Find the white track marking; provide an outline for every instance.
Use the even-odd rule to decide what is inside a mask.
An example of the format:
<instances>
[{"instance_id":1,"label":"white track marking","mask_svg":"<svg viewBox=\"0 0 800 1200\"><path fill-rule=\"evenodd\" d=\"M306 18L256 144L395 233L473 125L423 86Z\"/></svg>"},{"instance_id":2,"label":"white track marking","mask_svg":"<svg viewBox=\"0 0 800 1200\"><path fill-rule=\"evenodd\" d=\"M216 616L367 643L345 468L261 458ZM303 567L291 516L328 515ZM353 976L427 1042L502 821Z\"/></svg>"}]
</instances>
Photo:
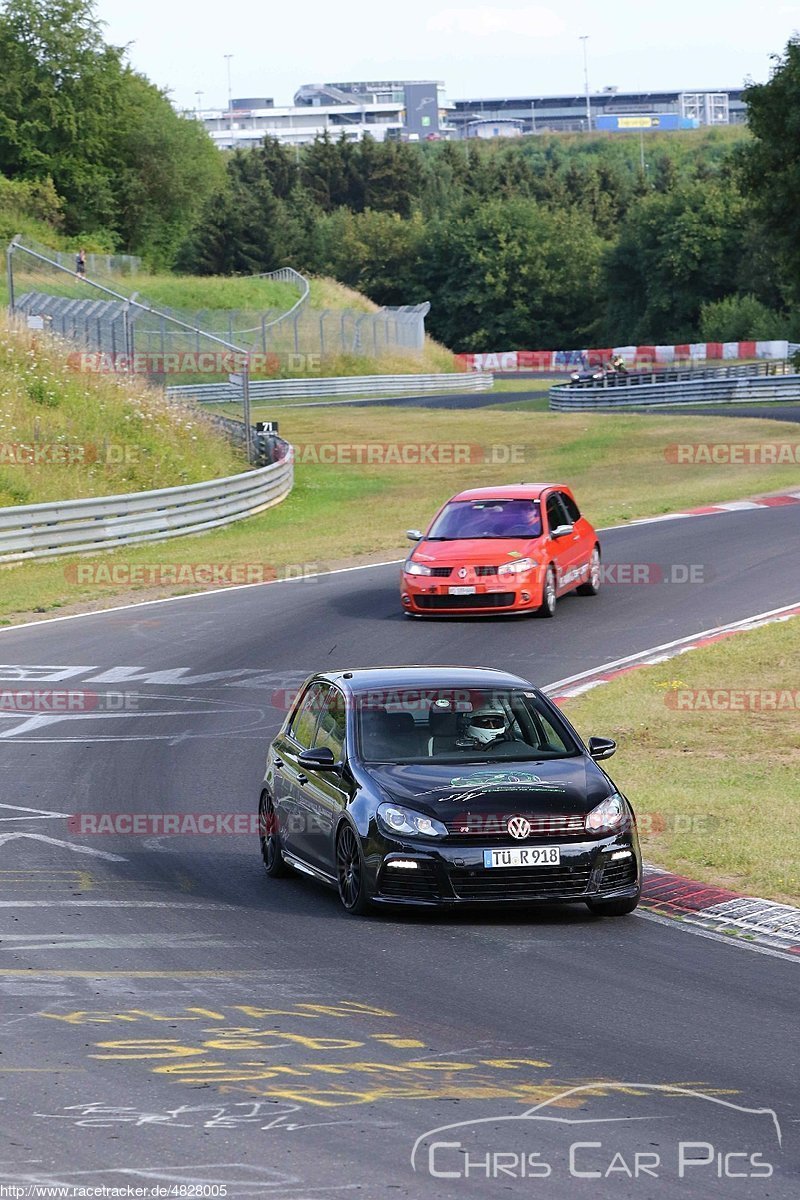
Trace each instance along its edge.
<instances>
[{"instance_id":1,"label":"white track marking","mask_svg":"<svg viewBox=\"0 0 800 1200\"><path fill-rule=\"evenodd\" d=\"M61 819L68 819L70 814L29 808L22 806L4 803L0 803L0 810L5 809L23 814L18 816L8 817L0 816L0 823L15 821L34 820Z\"/></svg>"},{"instance_id":2,"label":"white track marking","mask_svg":"<svg viewBox=\"0 0 800 1200\"><path fill-rule=\"evenodd\" d=\"M14 832L0 833L0 846L14 840L23 839L30 840L69 850L76 853L99 858L109 861L122 862L129 861L123 856L54 838L41 834L14 831Z\"/></svg>"}]
</instances>

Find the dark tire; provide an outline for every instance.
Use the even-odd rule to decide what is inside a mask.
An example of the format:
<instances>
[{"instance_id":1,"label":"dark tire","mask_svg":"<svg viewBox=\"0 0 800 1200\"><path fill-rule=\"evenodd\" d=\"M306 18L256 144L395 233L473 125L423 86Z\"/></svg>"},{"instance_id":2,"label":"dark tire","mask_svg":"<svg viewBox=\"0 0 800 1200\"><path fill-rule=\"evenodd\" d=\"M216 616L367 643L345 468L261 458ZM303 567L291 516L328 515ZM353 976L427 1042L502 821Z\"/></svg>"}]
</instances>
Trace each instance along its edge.
<instances>
[{"instance_id":1,"label":"dark tire","mask_svg":"<svg viewBox=\"0 0 800 1200\"><path fill-rule=\"evenodd\" d=\"M370 902L366 892L366 884L363 857L358 837L350 825L345 823L340 829L336 842L336 858L338 890L341 903L347 912L355 916L365 915L370 909Z\"/></svg>"},{"instance_id":2,"label":"dark tire","mask_svg":"<svg viewBox=\"0 0 800 1200\"><path fill-rule=\"evenodd\" d=\"M267 793L262 793L259 804L259 838L262 858L267 875L273 878L284 877L290 873L281 851L277 822L277 818L271 796Z\"/></svg>"},{"instance_id":3,"label":"dark tire","mask_svg":"<svg viewBox=\"0 0 800 1200\"><path fill-rule=\"evenodd\" d=\"M555 617L557 603L556 584L556 580L555 569L551 563L547 568L543 588L543 598L542 603L536 611L536 616L547 619Z\"/></svg>"},{"instance_id":4,"label":"dark tire","mask_svg":"<svg viewBox=\"0 0 800 1200\"><path fill-rule=\"evenodd\" d=\"M586 902L591 913L596 916L617 917L629 914L635 910L639 903L641 897L637 894L636 896L612 900L590 900Z\"/></svg>"},{"instance_id":5,"label":"dark tire","mask_svg":"<svg viewBox=\"0 0 800 1200\"><path fill-rule=\"evenodd\" d=\"M576 588L576 594L583 596L594 596L598 594L601 586L601 567L599 546L595 545L590 560L590 573L587 581Z\"/></svg>"}]
</instances>

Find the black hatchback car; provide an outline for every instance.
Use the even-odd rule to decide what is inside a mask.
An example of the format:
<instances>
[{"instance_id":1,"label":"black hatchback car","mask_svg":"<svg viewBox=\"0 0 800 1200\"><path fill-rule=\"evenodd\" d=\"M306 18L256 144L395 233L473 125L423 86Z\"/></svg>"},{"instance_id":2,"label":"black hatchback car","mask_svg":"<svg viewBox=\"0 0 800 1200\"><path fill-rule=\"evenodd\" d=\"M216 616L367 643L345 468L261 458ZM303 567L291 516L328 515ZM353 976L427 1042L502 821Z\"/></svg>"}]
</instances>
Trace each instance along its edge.
<instances>
[{"instance_id":1,"label":"black hatchback car","mask_svg":"<svg viewBox=\"0 0 800 1200\"><path fill-rule=\"evenodd\" d=\"M633 809L598 763L615 752L613 740L591 737L587 746L547 696L519 677L491 669L416 667L318 673L307 680L269 751L259 807L260 848L268 876L278 877L291 867L337 889L346 911L362 915L374 905L503 905L584 902L594 913L615 916L631 912L640 900L641 860Z\"/></svg>"}]
</instances>

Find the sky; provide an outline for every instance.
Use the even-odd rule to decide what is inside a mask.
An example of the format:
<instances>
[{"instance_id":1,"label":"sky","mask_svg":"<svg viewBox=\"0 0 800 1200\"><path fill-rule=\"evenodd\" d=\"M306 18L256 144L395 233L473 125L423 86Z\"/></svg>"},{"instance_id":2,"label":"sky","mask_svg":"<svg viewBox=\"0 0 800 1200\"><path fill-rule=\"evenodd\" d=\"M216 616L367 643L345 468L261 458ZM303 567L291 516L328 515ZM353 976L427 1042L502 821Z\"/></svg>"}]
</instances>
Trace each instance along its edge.
<instances>
[{"instance_id":1,"label":"sky","mask_svg":"<svg viewBox=\"0 0 800 1200\"><path fill-rule=\"evenodd\" d=\"M769 0L763 8L749 0L668 0L657 5L640 0L563 0L550 3L502 0L496 5L477 0L368 0L236 1L229 6L208 0L172 5L160 0L96 0L96 14L105 24L106 41L128 46L131 66L167 90L178 107L218 108L226 106L229 66L233 97L272 97L277 104L290 104L295 91L302 83L391 79L442 79L449 99L584 92L583 34L586 42L590 89L655 90L660 88L700 90L741 86L748 79L763 81L769 76L771 54L780 53L800 24L800 0Z\"/></svg>"}]
</instances>

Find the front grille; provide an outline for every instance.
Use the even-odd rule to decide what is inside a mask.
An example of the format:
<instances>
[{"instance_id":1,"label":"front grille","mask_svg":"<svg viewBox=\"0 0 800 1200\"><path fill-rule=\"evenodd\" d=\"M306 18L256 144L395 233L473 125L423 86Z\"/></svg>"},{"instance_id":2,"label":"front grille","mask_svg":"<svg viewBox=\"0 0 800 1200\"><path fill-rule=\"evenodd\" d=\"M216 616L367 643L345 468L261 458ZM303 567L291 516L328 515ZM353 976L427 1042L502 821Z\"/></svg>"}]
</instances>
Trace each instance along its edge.
<instances>
[{"instance_id":1,"label":"front grille","mask_svg":"<svg viewBox=\"0 0 800 1200\"><path fill-rule=\"evenodd\" d=\"M437 898L439 891L435 863L419 861L416 869L384 867L381 873L379 888L379 894L388 899L410 899L427 900Z\"/></svg>"},{"instance_id":2,"label":"front grille","mask_svg":"<svg viewBox=\"0 0 800 1200\"><path fill-rule=\"evenodd\" d=\"M422 595L415 597L415 603L420 608L432 610L455 609L499 608L512 606L516 598L514 592L497 592L462 596L440 595Z\"/></svg>"},{"instance_id":3,"label":"front grille","mask_svg":"<svg viewBox=\"0 0 800 1200\"><path fill-rule=\"evenodd\" d=\"M531 816L524 814L531 824L531 833L527 839L512 839L507 829L508 818L517 814L511 811L505 815L482 815L466 814L445 823L451 838L451 843L474 844L478 838L489 846L498 842L527 844L534 840L540 840L545 837L561 838L568 837L586 837L585 818L580 814Z\"/></svg>"},{"instance_id":4,"label":"front grille","mask_svg":"<svg viewBox=\"0 0 800 1200\"><path fill-rule=\"evenodd\" d=\"M452 567L432 567L430 574L435 577L446 578L450 577L452 571Z\"/></svg>"},{"instance_id":5,"label":"front grille","mask_svg":"<svg viewBox=\"0 0 800 1200\"><path fill-rule=\"evenodd\" d=\"M496 576L498 573L498 566L475 566L473 569L476 576Z\"/></svg>"},{"instance_id":6,"label":"front grille","mask_svg":"<svg viewBox=\"0 0 800 1200\"><path fill-rule=\"evenodd\" d=\"M590 867L574 868L565 867L562 863L560 867L467 869L451 869L450 876L452 887L458 897L465 900L519 900L545 898L555 896L576 897L581 896L587 891L590 874Z\"/></svg>"},{"instance_id":7,"label":"front grille","mask_svg":"<svg viewBox=\"0 0 800 1200\"><path fill-rule=\"evenodd\" d=\"M613 861L604 866L599 888L603 891L607 891L635 885L637 877L637 868L635 859L631 857L623 860Z\"/></svg>"}]
</instances>

